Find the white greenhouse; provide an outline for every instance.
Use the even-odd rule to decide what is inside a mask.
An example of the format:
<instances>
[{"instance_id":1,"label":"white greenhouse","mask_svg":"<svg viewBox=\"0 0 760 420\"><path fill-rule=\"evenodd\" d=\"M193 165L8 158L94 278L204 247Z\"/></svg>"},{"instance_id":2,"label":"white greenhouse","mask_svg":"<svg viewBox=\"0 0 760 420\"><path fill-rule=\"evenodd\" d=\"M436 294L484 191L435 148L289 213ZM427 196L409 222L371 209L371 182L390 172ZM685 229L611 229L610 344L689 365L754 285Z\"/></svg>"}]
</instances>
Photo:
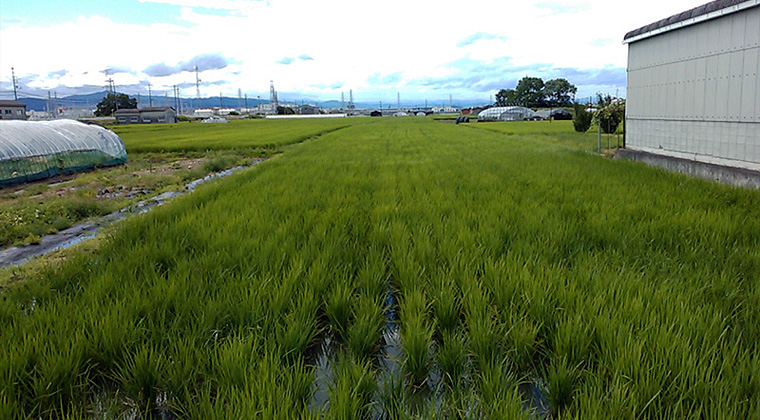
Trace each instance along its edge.
<instances>
[{"instance_id":1,"label":"white greenhouse","mask_svg":"<svg viewBox=\"0 0 760 420\"><path fill-rule=\"evenodd\" d=\"M496 107L485 109L478 114L478 121L520 121L533 119L536 117L536 113L532 110L528 108L516 106L509 107Z\"/></svg>"},{"instance_id":2,"label":"white greenhouse","mask_svg":"<svg viewBox=\"0 0 760 420\"><path fill-rule=\"evenodd\" d=\"M89 170L95 167L123 164L128 160L124 144L117 134L111 131L95 125L89 125L71 120L56 120L47 122L17 121L0 121L0 187L51 177L60 174Z\"/></svg>"}]
</instances>

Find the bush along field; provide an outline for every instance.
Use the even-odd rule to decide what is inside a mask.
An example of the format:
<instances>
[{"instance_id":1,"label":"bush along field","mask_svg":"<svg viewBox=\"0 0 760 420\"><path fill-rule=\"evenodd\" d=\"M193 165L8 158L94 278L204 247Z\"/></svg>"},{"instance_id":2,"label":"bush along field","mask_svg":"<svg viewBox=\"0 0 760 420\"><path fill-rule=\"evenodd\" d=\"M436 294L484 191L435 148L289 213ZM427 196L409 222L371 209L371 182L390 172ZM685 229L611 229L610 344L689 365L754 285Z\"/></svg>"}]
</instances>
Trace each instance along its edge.
<instances>
[{"instance_id":1,"label":"bush along field","mask_svg":"<svg viewBox=\"0 0 760 420\"><path fill-rule=\"evenodd\" d=\"M280 157L200 189L146 215L126 220L95 255L76 255L59 268L2 292L0 303L0 418L193 418L214 419L375 418L380 419L435 418L502 419L534 418L633 419L689 418L760 419L760 193L721 186L627 162L609 160L525 133L518 136L412 118L352 126L294 146Z\"/></svg>"}]
</instances>

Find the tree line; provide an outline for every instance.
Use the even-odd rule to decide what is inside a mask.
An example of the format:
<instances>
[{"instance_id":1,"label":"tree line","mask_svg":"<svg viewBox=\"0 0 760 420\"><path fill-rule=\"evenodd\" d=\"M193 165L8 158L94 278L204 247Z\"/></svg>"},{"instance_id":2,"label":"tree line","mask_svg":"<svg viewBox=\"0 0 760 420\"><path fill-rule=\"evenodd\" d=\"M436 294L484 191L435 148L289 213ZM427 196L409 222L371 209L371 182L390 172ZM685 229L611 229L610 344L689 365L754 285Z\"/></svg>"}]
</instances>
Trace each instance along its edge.
<instances>
[{"instance_id":1,"label":"tree line","mask_svg":"<svg viewBox=\"0 0 760 420\"><path fill-rule=\"evenodd\" d=\"M545 82L540 78L534 77L524 77L518 83L515 89L501 89L496 95L496 106L521 106L530 108L553 107L562 107L571 106L576 92L577 88L564 78L553 79Z\"/></svg>"}]
</instances>

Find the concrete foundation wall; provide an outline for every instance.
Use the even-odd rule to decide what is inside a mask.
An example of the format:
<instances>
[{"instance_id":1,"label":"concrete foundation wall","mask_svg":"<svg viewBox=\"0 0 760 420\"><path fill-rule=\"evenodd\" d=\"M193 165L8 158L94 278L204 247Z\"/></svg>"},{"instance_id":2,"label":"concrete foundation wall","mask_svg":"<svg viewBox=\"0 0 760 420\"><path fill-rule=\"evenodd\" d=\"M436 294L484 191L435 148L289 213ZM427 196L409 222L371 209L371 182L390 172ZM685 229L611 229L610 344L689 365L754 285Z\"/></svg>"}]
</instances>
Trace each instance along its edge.
<instances>
[{"instance_id":1,"label":"concrete foundation wall","mask_svg":"<svg viewBox=\"0 0 760 420\"><path fill-rule=\"evenodd\" d=\"M721 183L742 187L760 189L760 171L756 171L733 167L725 166L668 156L636 150L626 149L619 149L614 158L621 158L641 162L668 170L702 178Z\"/></svg>"}]
</instances>

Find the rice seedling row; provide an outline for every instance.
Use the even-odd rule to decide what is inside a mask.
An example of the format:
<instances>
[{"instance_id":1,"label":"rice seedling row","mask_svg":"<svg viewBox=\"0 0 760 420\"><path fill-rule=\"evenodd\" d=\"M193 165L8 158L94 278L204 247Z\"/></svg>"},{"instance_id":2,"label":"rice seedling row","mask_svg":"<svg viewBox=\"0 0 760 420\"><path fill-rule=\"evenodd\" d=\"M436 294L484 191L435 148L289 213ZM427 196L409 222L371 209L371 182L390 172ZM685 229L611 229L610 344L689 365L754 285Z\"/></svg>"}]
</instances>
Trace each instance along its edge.
<instances>
[{"instance_id":1,"label":"rice seedling row","mask_svg":"<svg viewBox=\"0 0 760 420\"><path fill-rule=\"evenodd\" d=\"M752 418L760 416L760 351L760 193L724 187L626 162L611 161L525 134L518 136L412 118L351 126L290 148L283 156L199 190L155 212L127 222L95 256L82 255L34 281L1 293L0 417L88 418L97 409L116 416L128 408L144 419L167 412L180 418L531 418Z\"/></svg>"}]
</instances>

